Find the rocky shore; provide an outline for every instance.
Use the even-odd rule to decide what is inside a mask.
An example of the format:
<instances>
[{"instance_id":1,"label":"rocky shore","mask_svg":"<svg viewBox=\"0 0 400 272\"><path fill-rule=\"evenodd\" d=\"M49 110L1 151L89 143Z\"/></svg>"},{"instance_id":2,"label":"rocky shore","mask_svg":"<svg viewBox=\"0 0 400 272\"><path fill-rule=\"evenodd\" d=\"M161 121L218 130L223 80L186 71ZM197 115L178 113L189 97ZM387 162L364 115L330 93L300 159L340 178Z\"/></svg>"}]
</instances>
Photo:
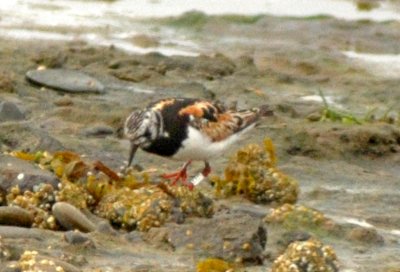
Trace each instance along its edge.
<instances>
[{"instance_id":1,"label":"rocky shore","mask_svg":"<svg viewBox=\"0 0 400 272\"><path fill-rule=\"evenodd\" d=\"M398 22L346 21L324 16L300 19L268 16L209 16L195 11L180 16L136 23L186 35L204 50L197 56L169 56L156 52L144 54L129 54L114 46L96 46L77 40L65 42L53 41L0 39L0 260L0 271L213 271L398 271L400 264L400 177L400 106L399 77L381 77L375 70L347 57L343 52L355 49L370 53L399 53ZM250 135L221 157L213 161L214 175L191 191L181 186L171 186L159 177L160 173L178 168L180 164L140 152L137 157L138 168L124 174L120 173L128 155L128 143L121 135L122 122L132 110L143 107L153 99L176 96L217 99L227 105L246 108L268 103L274 109L275 117L268 118ZM156 36L140 35L131 40L137 45L155 47L160 44ZM201 166L194 164L192 176Z\"/></svg>"}]
</instances>

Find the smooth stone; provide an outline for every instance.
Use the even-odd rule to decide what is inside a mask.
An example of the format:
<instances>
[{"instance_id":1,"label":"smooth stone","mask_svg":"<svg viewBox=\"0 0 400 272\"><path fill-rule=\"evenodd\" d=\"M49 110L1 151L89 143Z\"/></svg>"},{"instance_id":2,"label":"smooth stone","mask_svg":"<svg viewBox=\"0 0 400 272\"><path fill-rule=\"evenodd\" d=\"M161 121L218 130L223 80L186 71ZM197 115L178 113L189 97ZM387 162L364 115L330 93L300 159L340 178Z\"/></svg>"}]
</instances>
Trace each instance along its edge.
<instances>
[{"instance_id":1,"label":"smooth stone","mask_svg":"<svg viewBox=\"0 0 400 272\"><path fill-rule=\"evenodd\" d=\"M1 206L0 209L0 225L8 225L26 227L30 227L32 224L34 219L31 213L24 209L16 206Z\"/></svg>"},{"instance_id":2,"label":"smooth stone","mask_svg":"<svg viewBox=\"0 0 400 272\"><path fill-rule=\"evenodd\" d=\"M93 241L85 234L81 232L77 231L68 231L64 233L64 238L67 243L75 245L80 244L90 244L94 245Z\"/></svg>"},{"instance_id":3,"label":"smooth stone","mask_svg":"<svg viewBox=\"0 0 400 272\"><path fill-rule=\"evenodd\" d=\"M47 69L43 70L29 70L26 74L27 79L32 82L36 84L48 87L67 92L76 93L85 93L89 92L94 93L103 93L105 88L103 84L96 79L86 74L79 71L74 70L62 69Z\"/></svg>"},{"instance_id":4,"label":"smooth stone","mask_svg":"<svg viewBox=\"0 0 400 272\"><path fill-rule=\"evenodd\" d=\"M65 229L69 230L73 230L77 229L83 232L91 232L96 230L96 227L94 223L90 221L86 215L74 206L66 202L59 202L53 205L52 210L53 214L57 220Z\"/></svg>"},{"instance_id":5,"label":"smooth stone","mask_svg":"<svg viewBox=\"0 0 400 272\"><path fill-rule=\"evenodd\" d=\"M61 234L57 232L52 231L43 229L30 228L26 228L13 226L0 226L0 236L3 238L14 238L33 239L40 240L55 239L59 239L61 238Z\"/></svg>"},{"instance_id":6,"label":"smooth stone","mask_svg":"<svg viewBox=\"0 0 400 272\"><path fill-rule=\"evenodd\" d=\"M4 191L9 192L12 187L19 186L19 189L23 192L27 190L32 191L34 186L44 183L47 184L51 184L54 188L58 188L59 181L57 177L52 173L41 169L33 163L26 161L7 155L0 154L0 189Z\"/></svg>"},{"instance_id":7,"label":"smooth stone","mask_svg":"<svg viewBox=\"0 0 400 272\"><path fill-rule=\"evenodd\" d=\"M4 101L0 103L0 122L10 121L21 120L25 119L25 116L23 112L18 108L18 106L11 102L5 101Z\"/></svg>"},{"instance_id":8,"label":"smooth stone","mask_svg":"<svg viewBox=\"0 0 400 272\"><path fill-rule=\"evenodd\" d=\"M114 129L111 127L104 125L100 125L96 126L83 129L81 132L82 135L89 137L105 137L105 136L114 134Z\"/></svg>"},{"instance_id":9,"label":"smooth stone","mask_svg":"<svg viewBox=\"0 0 400 272\"><path fill-rule=\"evenodd\" d=\"M62 107L70 106L74 104L72 99L68 96L63 96L65 97L62 97L54 101L53 104L57 106Z\"/></svg>"}]
</instances>

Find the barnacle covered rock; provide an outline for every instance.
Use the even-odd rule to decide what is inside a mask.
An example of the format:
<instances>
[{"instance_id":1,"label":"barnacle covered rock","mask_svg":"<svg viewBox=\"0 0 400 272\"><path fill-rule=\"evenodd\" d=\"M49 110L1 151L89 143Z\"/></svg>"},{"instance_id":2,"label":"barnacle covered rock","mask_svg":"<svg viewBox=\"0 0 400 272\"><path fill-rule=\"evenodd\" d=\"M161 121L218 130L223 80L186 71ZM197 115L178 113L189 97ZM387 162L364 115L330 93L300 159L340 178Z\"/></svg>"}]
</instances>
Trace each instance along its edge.
<instances>
[{"instance_id":1,"label":"barnacle covered rock","mask_svg":"<svg viewBox=\"0 0 400 272\"><path fill-rule=\"evenodd\" d=\"M317 210L300 205L285 204L273 210L263 219L268 223L277 223L281 224L288 229L297 229L303 227L310 228L314 228L320 226L325 223L331 220L326 218L323 213Z\"/></svg>"},{"instance_id":2,"label":"barnacle covered rock","mask_svg":"<svg viewBox=\"0 0 400 272\"><path fill-rule=\"evenodd\" d=\"M212 200L206 197L197 190L190 191L186 186L171 186L161 183L157 185L151 182L150 174L155 171L141 171L131 170L123 175L115 172L99 161L89 163L82 160L78 153L67 151L52 153L40 152L33 154L21 152L11 152L12 156L38 164L40 168L54 173L59 179L57 191L50 185L36 186L33 191L28 190L23 192L17 187L12 189L7 196L7 205L16 205L28 210L33 214L35 227L54 229L60 228L57 221L51 213L51 206L56 202L66 202L80 209L85 209L109 220L116 226L129 230L135 229L146 231L152 227L160 226L173 214L180 219L191 216L211 217L214 211Z\"/></svg>"},{"instance_id":3,"label":"barnacle covered rock","mask_svg":"<svg viewBox=\"0 0 400 272\"><path fill-rule=\"evenodd\" d=\"M278 257L274 262L272 268L272 272L306 272L310 271L317 272L334 272L339 271L337 257L332 247L328 246L324 246L321 242L315 239L311 239L306 241L299 241L291 243L283 254Z\"/></svg>"},{"instance_id":4,"label":"barnacle covered rock","mask_svg":"<svg viewBox=\"0 0 400 272\"><path fill-rule=\"evenodd\" d=\"M179 208L180 212L186 215L190 215L202 217L211 217L214 213L214 208L213 201L197 190L191 190L186 186L171 186L163 184L161 185L162 189L166 192L173 198L175 206Z\"/></svg>"},{"instance_id":5,"label":"barnacle covered rock","mask_svg":"<svg viewBox=\"0 0 400 272\"><path fill-rule=\"evenodd\" d=\"M18 187L13 187L10 192L7 196L7 202L9 206L18 206L27 210L33 215L34 220L32 226L35 227L50 229L58 229L54 216L51 213L51 208L55 201L55 196L56 192L51 184L41 184L34 187L33 192L29 191L21 192Z\"/></svg>"},{"instance_id":6,"label":"barnacle covered rock","mask_svg":"<svg viewBox=\"0 0 400 272\"><path fill-rule=\"evenodd\" d=\"M95 208L95 213L100 216L109 219L113 224L129 230L136 229L142 231L146 231L153 227L159 227L166 221L171 214L174 208L178 208L183 214L188 215L203 216L208 217L213 214L213 210L212 201L197 191L191 191L184 187L176 187L165 185L149 185L134 190L124 187L114 190L103 197Z\"/></svg>"},{"instance_id":7,"label":"barnacle covered rock","mask_svg":"<svg viewBox=\"0 0 400 272\"><path fill-rule=\"evenodd\" d=\"M95 213L100 216L109 219L113 224L129 230L137 228L142 231L145 231L152 227L160 226L167 218L171 211L173 204L170 197L162 190L155 186L150 187L145 187L134 190L125 187L120 189L115 190L105 195L100 201L95 209Z\"/></svg>"},{"instance_id":8,"label":"barnacle covered rock","mask_svg":"<svg viewBox=\"0 0 400 272\"><path fill-rule=\"evenodd\" d=\"M38 252L36 251L25 251L21 256L17 264L19 271L24 272L35 272L44 271L53 272L51 271L58 272L64 272L65 270L63 267L58 265L52 260L41 258L38 257Z\"/></svg>"},{"instance_id":9,"label":"barnacle covered rock","mask_svg":"<svg viewBox=\"0 0 400 272\"><path fill-rule=\"evenodd\" d=\"M2 240L2 238L0 235L0 263L5 260L9 260L11 257L11 253L10 251L6 246Z\"/></svg>"},{"instance_id":10,"label":"barnacle covered rock","mask_svg":"<svg viewBox=\"0 0 400 272\"><path fill-rule=\"evenodd\" d=\"M258 145L251 144L241 149L230 159L229 163L224 172L224 178L216 177L212 177L211 180L215 185L217 194L222 194L226 196L235 195L243 195L250 200L259 203L295 203L299 192L299 187L297 181L281 172L276 167L276 160L274 148L271 140L267 138L264 142L264 148Z\"/></svg>"},{"instance_id":11,"label":"barnacle covered rock","mask_svg":"<svg viewBox=\"0 0 400 272\"><path fill-rule=\"evenodd\" d=\"M85 209L94 204L94 200L93 196L89 193L85 186L80 185L74 183L64 179L60 185L60 189L57 193L56 198L57 202L67 202L78 208L83 209Z\"/></svg>"}]
</instances>

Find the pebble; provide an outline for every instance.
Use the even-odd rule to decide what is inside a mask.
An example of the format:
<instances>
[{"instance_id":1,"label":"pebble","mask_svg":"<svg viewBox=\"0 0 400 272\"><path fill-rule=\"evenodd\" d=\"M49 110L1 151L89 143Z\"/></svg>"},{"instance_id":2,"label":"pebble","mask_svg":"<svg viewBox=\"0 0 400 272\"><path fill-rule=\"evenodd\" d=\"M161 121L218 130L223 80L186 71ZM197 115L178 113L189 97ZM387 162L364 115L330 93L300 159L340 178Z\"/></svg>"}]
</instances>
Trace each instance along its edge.
<instances>
[{"instance_id":1,"label":"pebble","mask_svg":"<svg viewBox=\"0 0 400 272\"><path fill-rule=\"evenodd\" d=\"M111 127L104 125L97 125L99 126L95 126L83 129L81 132L82 135L89 137L103 137L105 136L114 134L114 129Z\"/></svg>"},{"instance_id":2,"label":"pebble","mask_svg":"<svg viewBox=\"0 0 400 272\"><path fill-rule=\"evenodd\" d=\"M4 101L0 103L0 122L10 121L19 120L23 120L25 119L25 115L24 114L18 107L18 106L11 102L5 101Z\"/></svg>"},{"instance_id":3,"label":"pebble","mask_svg":"<svg viewBox=\"0 0 400 272\"><path fill-rule=\"evenodd\" d=\"M79 71L74 70L62 69L46 69L44 70L29 70L26 74L27 79L32 82L39 85L48 87L56 89L62 91L74 93L103 93L105 88L103 84L96 79Z\"/></svg>"},{"instance_id":4,"label":"pebble","mask_svg":"<svg viewBox=\"0 0 400 272\"><path fill-rule=\"evenodd\" d=\"M54 104L55 105L60 107L64 107L73 105L73 103L72 99L68 96L64 96L58 99L53 102Z\"/></svg>"},{"instance_id":5,"label":"pebble","mask_svg":"<svg viewBox=\"0 0 400 272\"><path fill-rule=\"evenodd\" d=\"M0 225L8 225L26 227L30 227L32 224L34 219L31 213L24 209L16 206L1 206L0 209Z\"/></svg>"},{"instance_id":6,"label":"pebble","mask_svg":"<svg viewBox=\"0 0 400 272\"><path fill-rule=\"evenodd\" d=\"M65 229L69 230L73 230L77 229L83 232L91 232L95 230L96 226L78 209L74 206L68 203L64 202L59 202L54 204L52 208L53 215L55 216L57 220Z\"/></svg>"},{"instance_id":7,"label":"pebble","mask_svg":"<svg viewBox=\"0 0 400 272\"><path fill-rule=\"evenodd\" d=\"M75 245L79 244L94 245L93 241L85 234L81 232L77 231L68 231L64 233L64 238L67 243Z\"/></svg>"}]
</instances>

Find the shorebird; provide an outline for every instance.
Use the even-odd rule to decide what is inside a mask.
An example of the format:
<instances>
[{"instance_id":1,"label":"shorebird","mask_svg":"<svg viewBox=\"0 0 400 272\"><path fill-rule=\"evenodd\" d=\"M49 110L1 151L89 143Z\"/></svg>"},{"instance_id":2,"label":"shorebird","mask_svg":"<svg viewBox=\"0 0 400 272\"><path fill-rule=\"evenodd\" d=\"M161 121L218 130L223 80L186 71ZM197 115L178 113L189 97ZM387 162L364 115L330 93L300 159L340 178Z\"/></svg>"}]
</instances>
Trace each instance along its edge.
<instances>
[{"instance_id":1,"label":"shorebird","mask_svg":"<svg viewBox=\"0 0 400 272\"><path fill-rule=\"evenodd\" d=\"M173 185L179 181L191 189L211 172L210 159L221 154L224 150L239 139L241 135L247 132L255 126L262 116L272 115L272 111L266 105L256 108L245 110L228 110L220 103L200 99L180 98L167 98L149 104L145 109L132 112L125 121L124 134L129 139L131 144L128 162L129 168L136 152L140 148L147 152L185 162L181 169L177 172L161 175L167 179L171 179ZM194 161L204 161L205 166L201 173L202 178L198 181L187 182L187 167Z\"/></svg>"}]
</instances>

